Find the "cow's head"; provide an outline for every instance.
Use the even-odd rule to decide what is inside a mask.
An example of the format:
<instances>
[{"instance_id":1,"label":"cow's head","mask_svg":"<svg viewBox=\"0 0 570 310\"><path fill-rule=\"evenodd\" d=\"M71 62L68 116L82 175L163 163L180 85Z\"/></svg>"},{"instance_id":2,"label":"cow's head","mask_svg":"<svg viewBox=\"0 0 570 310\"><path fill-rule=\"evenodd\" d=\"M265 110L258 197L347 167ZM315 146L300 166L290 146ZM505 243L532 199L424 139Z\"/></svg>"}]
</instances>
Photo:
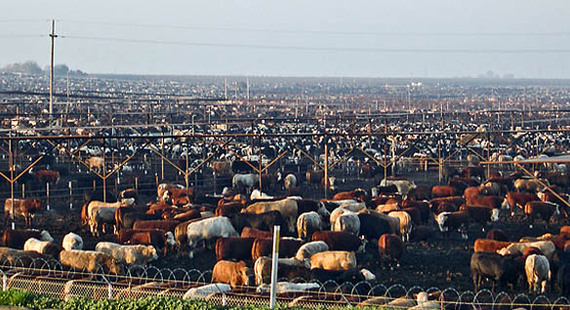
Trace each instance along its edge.
<instances>
[{"instance_id":1,"label":"cow's head","mask_svg":"<svg viewBox=\"0 0 570 310\"><path fill-rule=\"evenodd\" d=\"M492 210L491 217L491 221L494 222L499 221L499 219L500 209L493 208Z\"/></svg>"},{"instance_id":2,"label":"cow's head","mask_svg":"<svg viewBox=\"0 0 570 310\"><path fill-rule=\"evenodd\" d=\"M155 247L151 245L147 245L143 251L143 256L144 254L147 258L148 256L148 261L154 261L158 259L158 255Z\"/></svg>"},{"instance_id":3,"label":"cow's head","mask_svg":"<svg viewBox=\"0 0 570 310\"><path fill-rule=\"evenodd\" d=\"M32 199L31 202L31 209L37 211L44 210L46 208L45 205L43 205L39 199Z\"/></svg>"},{"instance_id":4,"label":"cow's head","mask_svg":"<svg viewBox=\"0 0 570 310\"><path fill-rule=\"evenodd\" d=\"M42 230L40 234L40 237L41 241L45 241L54 242L54 239L47 230Z\"/></svg>"}]
</instances>

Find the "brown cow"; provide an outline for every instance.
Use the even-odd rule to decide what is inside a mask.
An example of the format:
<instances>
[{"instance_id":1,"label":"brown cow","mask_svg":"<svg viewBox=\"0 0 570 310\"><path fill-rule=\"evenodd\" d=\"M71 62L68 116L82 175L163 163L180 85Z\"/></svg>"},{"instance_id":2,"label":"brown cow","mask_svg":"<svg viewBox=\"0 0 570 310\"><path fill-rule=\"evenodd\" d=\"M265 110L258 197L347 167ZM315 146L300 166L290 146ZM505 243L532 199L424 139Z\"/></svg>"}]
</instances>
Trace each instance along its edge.
<instances>
[{"instance_id":1,"label":"brown cow","mask_svg":"<svg viewBox=\"0 0 570 310\"><path fill-rule=\"evenodd\" d=\"M503 230L499 229L492 229L488 231L486 235L486 239L490 239L498 241L502 241L506 242L509 241L507 236Z\"/></svg>"},{"instance_id":2,"label":"brown cow","mask_svg":"<svg viewBox=\"0 0 570 310\"><path fill-rule=\"evenodd\" d=\"M514 210L515 206L519 206L522 210L528 201L538 201L540 200L538 196L534 193L525 193L511 192L507 192L505 200L503 206L510 209L511 215L512 216L514 216Z\"/></svg>"},{"instance_id":3,"label":"brown cow","mask_svg":"<svg viewBox=\"0 0 570 310\"><path fill-rule=\"evenodd\" d=\"M332 200L354 200L362 202L366 200L367 195L366 191L360 188L358 188L351 191L347 191L341 192L338 193L333 196Z\"/></svg>"},{"instance_id":4,"label":"brown cow","mask_svg":"<svg viewBox=\"0 0 570 310\"><path fill-rule=\"evenodd\" d=\"M227 237L227 238L222 237L216 240L215 249L216 258L218 261L223 260L246 260L250 261L251 259L253 245L255 240L254 238Z\"/></svg>"},{"instance_id":5,"label":"brown cow","mask_svg":"<svg viewBox=\"0 0 570 310\"><path fill-rule=\"evenodd\" d=\"M380 256L380 265L383 265L385 261L392 262L390 261L395 261L398 268L400 265L400 261L404 251L404 246L403 242L397 235L391 234L383 234L378 241L378 248Z\"/></svg>"},{"instance_id":6,"label":"brown cow","mask_svg":"<svg viewBox=\"0 0 570 310\"><path fill-rule=\"evenodd\" d=\"M302 240L283 238L281 238L279 242L279 257L286 258L294 257L302 244ZM257 239L253 242L253 246L251 248L251 257L254 261L263 256L271 256L272 252L273 240L269 239Z\"/></svg>"},{"instance_id":7,"label":"brown cow","mask_svg":"<svg viewBox=\"0 0 570 310\"><path fill-rule=\"evenodd\" d=\"M265 231L253 228L247 226L243 228L243 229L240 236L243 238L247 238L266 239L271 239L273 234L269 231Z\"/></svg>"},{"instance_id":8,"label":"brown cow","mask_svg":"<svg viewBox=\"0 0 570 310\"><path fill-rule=\"evenodd\" d=\"M58 171L48 170L38 170L33 173L34 177L38 183L49 183L56 184L59 182L60 178L60 174Z\"/></svg>"},{"instance_id":9,"label":"brown cow","mask_svg":"<svg viewBox=\"0 0 570 310\"><path fill-rule=\"evenodd\" d=\"M48 231L44 230L40 232L39 230L35 229L17 229L13 230L9 228L4 231L2 238L2 246L18 249L23 249L24 243L30 238L34 238L45 241L54 241Z\"/></svg>"},{"instance_id":10,"label":"brown cow","mask_svg":"<svg viewBox=\"0 0 570 310\"><path fill-rule=\"evenodd\" d=\"M514 242L497 241L497 240L479 238L475 240L474 247L474 252L491 252L495 253L499 250L508 246Z\"/></svg>"},{"instance_id":11,"label":"brown cow","mask_svg":"<svg viewBox=\"0 0 570 310\"><path fill-rule=\"evenodd\" d=\"M429 201L431 206L432 211L434 211L438 206L439 205L443 203L448 203L452 204L458 209L460 205L465 204L465 199L459 196L452 196L450 197L446 197L434 198Z\"/></svg>"},{"instance_id":12,"label":"brown cow","mask_svg":"<svg viewBox=\"0 0 570 310\"><path fill-rule=\"evenodd\" d=\"M471 196L468 198L466 197L466 205L486 206L490 208L496 209L500 209L502 204L504 200L504 198L497 196L489 196L473 195L475 196Z\"/></svg>"},{"instance_id":13,"label":"brown cow","mask_svg":"<svg viewBox=\"0 0 570 310\"><path fill-rule=\"evenodd\" d=\"M314 241L324 241L328 245L330 250L354 251L358 251L361 246L361 240L355 235L349 232L343 231L318 231L313 233L311 240Z\"/></svg>"},{"instance_id":14,"label":"brown cow","mask_svg":"<svg viewBox=\"0 0 570 310\"><path fill-rule=\"evenodd\" d=\"M236 214L240 213L243 208L244 208L244 204L239 201L234 201L230 202L226 202L222 204L218 204L214 212L215 216L222 216L231 217Z\"/></svg>"},{"instance_id":15,"label":"brown cow","mask_svg":"<svg viewBox=\"0 0 570 310\"><path fill-rule=\"evenodd\" d=\"M168 231L174 231L175 227L181 223L180 221L174 220L151 220L143 221L145 220L141 221L136 221L133 226L133 229L162 229Z\"/></svg>"},{"instance_id":16,"label":"brown cow","mask_svg":"<svg viewBox=\"0 0 570 310\"><path fill-rule=\"evenodd\" d=\"M240 286L249 286L253 279L253 273L250 268L246 266L245 262L241 261L237 262L233 262L224 260L219 260L214 266L212 273L212 283L225 283L229 284L233 287Z\"/></svg>"},{"instance_id":17,"label":"brown cow","mask_svg":"<svg viewBox=\"0 0 570 310\"><path fill-rule=\"evenodd\" d=\"M450 186L446 185L437 185L432 187L432 197L435 198L446 197L457 196L461 194L461 191L455 187Z\"/></svg>"},{"instance_id":18,"label":"brown cow","mask_svg":"<svg viewBox=\"0 0 570 310\"><path fill-rule=\"evenodd\" d=\"M470 197L474 196L479 195L486 195L488 191L488 190L486 187L482 186L470 186L465 189L463 195L467 201Z\"/></svg>"},{"instance_id":19,"label":"brown cow","mask_svg":"<svg viewBox=\"0 0 570 310\"><path fill-rule=\"evenodd\" d=\"M417 201L406 199L402 202L402 209L411 208L415 208L419 210L421 214L421 222L426 224L429 219L431 211L430 210L430 203L427 201Z\"/></svg>"},{"instance_id":20,"label":"brown cow","mask_svg":"<svg viewBox=\"0 0 570 310\"><path fill-rule=\"evenodd\" d=\"M118 234L118 240L120 244L126 244L135 245L139 244L144 245L151 245L158 249L162 249L165 256L176 247L176 242L174 236L172 232L159 229L138 230L132 229L121 229Z\"/></svg>"},{"instance_id":21,"label":"brown cow","mask_svg":"<svg viewBox=\"0 0 570 310\"><path fill-rule=\"evenodd\" d=\"M524 212L528 219L530 223L534 223L534 220L537 215L540 215L543 220L547 222L549 221L551 216L560 214L558 205L553 203L548 202L534 201L530 201L525 204L524 208Z\"/></svg>"},{"instance_id":22,"label":"brown cow","mask_svg":"<svg viewBox=\"0 0 570 310\"><path fill-rule=\"evenodd\" d=\"M181 222L198 218L202 217L201 216L201 212L195 209L192 209L181 213L179 213L173 216L172 219L176 220Z\"/></svg>"},{"instance_id":23,"label":"brown cow","mask_svg":"<svg viewBox=\"0 0 570 310\"><path fill-rule=\"evenodd\" d=\"M24 217L25 219L26 226L31 226L33 217L35 212L45 209L45 206L42 205L39 199L25 199L9 198L5 200L4 211L4 220L7 224L7 220L11 214L14 218L20 216ZM11 213L13 208L13 214Z\"/></svg>"}]
</instances>

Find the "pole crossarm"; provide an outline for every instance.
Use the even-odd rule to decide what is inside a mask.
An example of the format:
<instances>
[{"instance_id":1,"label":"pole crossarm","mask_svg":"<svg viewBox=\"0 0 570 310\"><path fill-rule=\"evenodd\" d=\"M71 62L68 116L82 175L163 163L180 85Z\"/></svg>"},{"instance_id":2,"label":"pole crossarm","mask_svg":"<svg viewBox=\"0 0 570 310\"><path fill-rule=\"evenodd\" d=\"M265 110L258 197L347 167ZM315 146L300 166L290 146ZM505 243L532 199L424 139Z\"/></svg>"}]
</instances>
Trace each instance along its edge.
<instances>
[{"instance_id":1,"label":"pole crossarm","mask_svg":"<svg viewBox=\"0 0 570 310\"><path fill-rule=\"evenodd\" d=\"M279 160L289 152L289 150L285 150L269 163L261 170L261 174L262 173L264 172Z\"/></svg>"},{"instance_id":2,"label":"pole crossarm","mask_svg":"<svg viewBox=\"0 0 570 310\"><path fill-rule=\"evenodd\" d=\"M0 172L0 176L1 176L7 180L8 182L12 183L16 181L23 175L26 173L32 168L41 160L42 160L45 155L42 155L35 160L29 165L13 179L12 179L4 174L3 172Z\"/></svg>"},{"instance_id":3,"label":"pole crossarm","mask_svg":"<svg viewBox=\"0 0 570 310\"><path fill-rule=\"evenodd\" d=\"M308 154L302 149L296 145L293 145L293 147L294 147L301 152L301 154L308 158L311 162L317 166L322 170L324 170L324 167L318 162L314 160L314 158Z\"/></svg>"}]
</instances>

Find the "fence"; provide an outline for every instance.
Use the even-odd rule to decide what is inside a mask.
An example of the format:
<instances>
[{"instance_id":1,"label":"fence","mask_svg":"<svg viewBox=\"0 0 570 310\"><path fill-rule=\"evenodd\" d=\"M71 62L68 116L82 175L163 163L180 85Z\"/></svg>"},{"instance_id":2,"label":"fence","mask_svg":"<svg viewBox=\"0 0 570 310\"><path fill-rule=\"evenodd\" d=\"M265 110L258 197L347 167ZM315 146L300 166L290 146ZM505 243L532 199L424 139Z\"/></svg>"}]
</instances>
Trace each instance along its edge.
<instances>
[{"instance_id":1,"label":"fence","mask_svg":"<svg viewBox=\"0 0 570 310\"><path fill-rule=\"evenodd\" d=\"M211 271L159 268L151 266L142 266L136 265L126 268L123 275L105 273L101 266L94 272L85 272L62 266L59 261L21 255L17 256L1 255L0 260L0 276L2 280L2 290L13 289L20 289L67 300L74 297L86 297L94 299L111 298L121 299L154 296L181 298L191 289L211 284ZM435 300L430 302L433 308L460 309L512 309L521 307L528 309L570 309L570 302L565 296L552 299L545 296L530 296L523 294L511 296L503 292L496 295L487 290L482 290L476 293L470 291L460 292L452 288L441 289L432 287L426 289L416 286L409 288L399 284L389 286L365 281L354 283L340 283L330 280L319 284L319 288L311 291L280 293L277 300L278 304L292 306L331 308L329 307L364 305L382 305L389 307L410 303L416 294L424 291ZM246 304L264 306L269 306L269 294L259 294L256 287L238 287L228 291L213 285L213 289L201 297L215 304L229 306ZM293 282L306 282L303 278Z\"/></svg>"}]
</instances>

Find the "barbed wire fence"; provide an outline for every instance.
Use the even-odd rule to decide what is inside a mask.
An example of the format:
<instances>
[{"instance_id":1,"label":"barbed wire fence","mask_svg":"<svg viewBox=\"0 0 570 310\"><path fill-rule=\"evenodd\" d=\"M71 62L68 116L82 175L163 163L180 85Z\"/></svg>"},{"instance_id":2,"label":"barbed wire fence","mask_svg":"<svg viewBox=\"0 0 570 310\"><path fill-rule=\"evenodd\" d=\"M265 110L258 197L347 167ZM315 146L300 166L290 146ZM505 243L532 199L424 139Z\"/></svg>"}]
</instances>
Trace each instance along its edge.
<instances>
[{"instance_id":1,"label":"barbed wire fence","mask_svg":"<svg viewBox=\"0 0 570 310\"><path fill-rule=\"evenodd\" d=\"M125 268L123 274L108 273L101 265L93 271L78 270L62 266L58 260L22 255L0 255L0 276L2 280L2 290L19 289L66 300L78 297L85 297L93 299L114 299L141 298L153 296L179 298L202 298L209 302L224 306L247 305L269 306L269 295L261 293L254 286L240 286L227 290L220 285L211 283L212 271L188 270L180 268L174 269L135 265ZM388 285L364 281L356 283L337 283L333 279L325 282L311 281L318 284L318 289L278 293L277 302L282 305L315 308L327 308L343 306L370 305L382 305L387 308L401 306L405 300L411 306L418 293L424 292L433 299L431 303L432 308L461 309L512 309L516 308L535 309L569 309L570 300L564 296L553 299L543 295L535 296L520 294L514 296L501 292L495 295L491 291L484 289L476 293L471 291L460 292L453 288L430 287L426 289L418 286L407 288L400 284ZM188 294L193 290L208 287L205 293ZM298 278L292 282L307 283L306 279Z\"/></svg>"}]
</instances>

